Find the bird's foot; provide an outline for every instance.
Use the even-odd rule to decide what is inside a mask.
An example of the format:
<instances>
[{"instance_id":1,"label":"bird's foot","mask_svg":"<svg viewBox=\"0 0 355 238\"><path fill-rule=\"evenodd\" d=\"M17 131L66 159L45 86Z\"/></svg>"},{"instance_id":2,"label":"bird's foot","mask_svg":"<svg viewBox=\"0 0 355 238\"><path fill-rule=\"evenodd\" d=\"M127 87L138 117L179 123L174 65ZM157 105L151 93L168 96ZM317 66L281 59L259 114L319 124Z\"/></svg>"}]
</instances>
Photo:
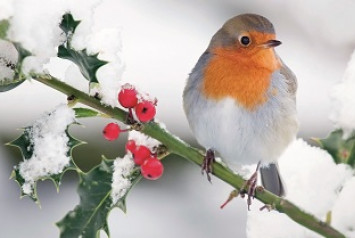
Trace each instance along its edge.
<instances>
[{"instance_id":1,"label":"bird's foot","mask_svg":"<svg viewBox=\"0 0 355 238\"><path fill-rule=\"evenodd\" d=\"M202 173L203 175L205 171L206 172L207 178L209 182L211 182L211 178L210 174L213 172L212 169L213 162L215 161L215 155L213 150L212 149L208 149L204 158L202 166Z\"/></svg>"},{"instance_id":2,"label":"bird's foot","mask_svg":"<svg viewBox=\"0 0 355 238\"><path fill-rule=\"evenodd\" d=\"M256 170L248 180L246 181L245 182L241 189L241 191L240 193L242 198L244 198L246 194L247 196L247 201L248 209L250 212L250 207L252 203L252 199L255 197L255 193L257 186L256 187L257 183L258 173L260 165L260 161L257 166ZM247 191L246 189L247 187Z\"/></svg>"}]
</instances>

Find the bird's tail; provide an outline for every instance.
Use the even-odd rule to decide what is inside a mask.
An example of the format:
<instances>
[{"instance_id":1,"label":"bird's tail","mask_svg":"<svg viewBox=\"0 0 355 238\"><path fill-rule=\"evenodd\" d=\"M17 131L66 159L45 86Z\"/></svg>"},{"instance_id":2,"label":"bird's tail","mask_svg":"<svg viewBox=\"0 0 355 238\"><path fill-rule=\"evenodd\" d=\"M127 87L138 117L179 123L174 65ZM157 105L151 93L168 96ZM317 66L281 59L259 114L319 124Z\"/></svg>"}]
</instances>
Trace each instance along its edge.
<instances>
[{"instance_id":1,"label":"bird's tail","mask_svg":"<svg viewBox=\"0 0 355 238\"><path fill-rule=\"evenodd\" d=\"M268 166L262 167L261 166L260 170L262 185L268 190L276 195L281 196L285 196L285 190L281 177L279 173L278 165L273 163Z\"/></svg>"}]
</instances>

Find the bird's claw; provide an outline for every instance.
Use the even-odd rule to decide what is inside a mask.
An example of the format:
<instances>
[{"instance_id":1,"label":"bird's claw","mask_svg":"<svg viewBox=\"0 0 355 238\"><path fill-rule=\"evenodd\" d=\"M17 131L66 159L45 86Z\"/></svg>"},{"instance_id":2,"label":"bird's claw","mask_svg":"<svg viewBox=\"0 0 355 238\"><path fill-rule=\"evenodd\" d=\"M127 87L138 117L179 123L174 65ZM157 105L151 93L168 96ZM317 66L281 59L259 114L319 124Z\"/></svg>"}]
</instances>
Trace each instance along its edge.
<instances>
[{"instance_id":1,"label":"bird's claw","mask_svg":"<svg viewBox=\"0 0 355 238\"><path fill-rule=\"evenodd\" d=\"M203 175L205 171L206 173L206 175L209 182L211 182L211 177L210 175L213 171L212 165L215 160L215 155L213 150L209 149L208 149L204 158L201 170L201 172Z\"/></svg>"},{"instance_id":2,"label":"bird's claw","mask_svg":"<svg viewBox=\"0 0 355 238\"><path fill-rule=\"evenodd\" d=\"M241 196L243 199L246 193L247 197L247 201L248 209L250 212L250 207L252 203L252 197L254 200L255 194L255 192L257 188L257 183L258 173L260 165L260 163L258 163L256 170L248 180L246 181L241 189ZM247 189L247 190L245 189L246 187Z\"/></svg>"}]
</instances>

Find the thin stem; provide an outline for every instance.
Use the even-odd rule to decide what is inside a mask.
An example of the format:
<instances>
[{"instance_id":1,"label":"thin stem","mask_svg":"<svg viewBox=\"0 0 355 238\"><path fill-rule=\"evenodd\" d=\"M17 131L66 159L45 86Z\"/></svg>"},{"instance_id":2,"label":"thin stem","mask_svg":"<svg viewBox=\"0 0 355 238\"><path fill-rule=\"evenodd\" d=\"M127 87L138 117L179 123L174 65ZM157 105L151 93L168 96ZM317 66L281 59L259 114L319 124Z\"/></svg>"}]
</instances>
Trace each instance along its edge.
<instances>
[{"instance_id":1,"label":"thin stem","mask_svg":"<svg viewBox=\"0 0 355 238\"><path fill-rule=\"evenodd\" d=\"M283 198L277 196L270 192L259 187L257 187L255 197L266 205L270 205L280 212L284 213L296 222L321 235L328 238L345 238L345 236L324 222L318 219L314 216L304 211L291 202ZM72 95L81 103L91 107L109 116L122 122L126 122L128 113L118 108L113 108L102 104L99 100L60 81L55 78L48 75L35 75L37 74L31 76L36 80L65 94L68 96ZM151 137L156 139L161 142L167 147L169 152L176 154L196 164L202 166L204 155L197 150L168 132L158 124L153 122L150 122L143 125L140 131ZM217 163L213 163L213 173L215 176L229 184L238 190L242 188L245 182L243 178L221 164Z\"/></svg>"}]
</instances>

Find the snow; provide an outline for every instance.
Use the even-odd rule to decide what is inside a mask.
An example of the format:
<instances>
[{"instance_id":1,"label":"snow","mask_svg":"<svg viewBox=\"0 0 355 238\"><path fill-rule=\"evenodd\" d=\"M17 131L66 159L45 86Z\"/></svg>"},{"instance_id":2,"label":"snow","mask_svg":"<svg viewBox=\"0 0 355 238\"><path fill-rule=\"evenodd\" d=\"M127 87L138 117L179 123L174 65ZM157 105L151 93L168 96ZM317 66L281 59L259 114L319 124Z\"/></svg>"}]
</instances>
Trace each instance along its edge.
<instances>
[{"instance_id":1,"label":"snow","mask_svg":"<svg viewBox=\"0 0 355 238\"><path fill-rule=\"evenodd\" d=\"M27 129L30 136L31 144L33 147L33 153L31 158L24 161L19 164L19 173L24 178L25 182L22 187L23 192L29 195L33 194L34 183L38 180L51 175L59 174L69 165L70 157L68 156L69 148L67 144L69 140L65 132L68 126L75 121L75 114L72 109L63 104L58 106L55 110L50 113L45 115L33 123L31 129Z\"/></svg>"},{"instance_id":2,"label":"snow","mask_svg":"<svg viewBox=\"0 0 355 238\"><path fill-rule=\"evenodd\" d=\"M355 190L355 177L353 177L345 183L343 188L332 210L332 224L336 228L340 230L349 238L355 238L355 210L354 206Z\"/></svg>"},{"instance_id":3,"label":"snow","mask_svg":"<svg viewBox=\"0 0 355 238\"><path fill-rule=\"evenodd\" d=\"M131 185L131 181L129 178L133 170L135 165L132 158L131 154L127 154L122 158L117 158L114 162L114 170L112 178L112 189L111 193L112 205L115 205L119 200L121 198L127 193L132 184Z\"/></svg>"},{"instance_id":4,"label":"snow","mask_svg":"<svg viewBox=\"0 0 355 238\"><path fill-rule=\"evenodd\" d=\"M120 30L113 28L109 28L94 33L90 36L89 41L87 47L88 53L94 54L99 52L98 58L108 62L107 64L99 68L97 72L97 77L100 84L98 91L99 95L101 95L101 102L106 105L114 107L118 107L119 105L117 98L119 90L121 89L121 84L120 82L124 68L122 57L122 51ZM94 92L90 92L91 94Z\"/></svg>"},{"instance_id":5,"label":"snow","mask_svg":"<svg viewBox=\"0 0 355 238\"><path fill-rule=\"evenodd\" d=\"M121 40L120 29L116 28L109 28L94 31L94 9L101 4L101 0L80 0L76 1L64 0L54 0L50 1L42 0L19 0L4 2L1 0L0 5L1 12L0 19L7 18L11 16L10 21L11 25L8 34L10 40L21 43L23 47L32 52L34 56L28 57L23 61L23 71L26 75L31 72L44 73L54 71L54 77L57 73L55 67L50 63L57 53L57 47L64 42L65 36L59 26L62 19L62 15L67 12L71 12L76 20L81 20L72 38L71 46L77 50L82 50L86 48L89 54L94 54L99 53L98 58L109 62L97 71L97 78L101 85L90 90L91 94L99 93L102 99L102 103L114 107L118 107L117 96L118 92L121 86L120 81L124 67L121 50ZM78 75L79 70L66 65L61 71L59 78L85 92L89 91L88 82L82 77ZM9 70L3 70L2 75L11 76L11 72L6 72ZM82 80L86 83L77 83Z\"/></svg>"},{"instance_id":6,"label":"snow","mask_svg":"<svg viewBox=\"0 0 355 238\"><path fill-rule=\"evenodd\" d=\"M333 91L332 96L334 100L333 111L331 118L334 122L336 127L344 129L344 137L348 137L355 128L355 109L354 111L355 102L355 51L354 51L349 62L343 78L339 84L335 86Z\"/></svg>"},{"instance_id":7,"label":"snow","mask_svg":"<svg viewBox=\"0 0 355 238\"><path fill-rule=\"evenodd\" d=\"M10 42L3 40L0 39L0 83L4 80L10 80L14 78L15 72L14 68L18 61L18 53L14 45ZM8 65L10 64L11 66Z\"/></svg>"},{"instance_id":8,"label":"snow","mask_svg":"<svg viewBox=\"0 0 355 238\"><path fill-rule=\"evenodd\" d=\"M336 165L329 154L320 148L311 146L301 139L298 139L289 146L281 157L279 161L280 172L286 187L286 198L306 211L311 213L325 222L326 213L332 210L333 206L339 202L338 197L345 182L351 178L353 173L349 166L342 164ZM311 238L319 236L291 220L287 216L276 211L269 212L263 211L261 212L257 209L263 205L256 202L252 206L252 211L248 213L247 232L248 238L261 237L271 237L275 238L280 237L304 237ZM355 205L347 204L348 213L355 213Z\"/></svg>"},{"instance_id":9,"label":"snow","mask_svg":"<svg viewBox=\"0 0 355 238\"><path fill-rule=\"evenodd\" d=\"M101 1L95 0L86 0L76 1L64 0L66 1L58 0L47 1L45 0L17 0L13 2L13 15L11 19L11 25L9 35L12 40L22 43L24 47L32 52L39 57L43 57L48 59L52 56L56 56L56 47L64 41L64 35L59 27L58 27L64 13L70 11L78 18L83 20L78 29L78 34L75 38L76 42L87 37L87 29L92 23L93 8ZM31 12L27 10L31 8Z\"/></svg>"},{"instance_id":10,"label":"snow","mask_svg":"<svg viewBox=\"0 0 355 238\"><path fill-rule=\"evenodd\" d=\"M5 5L1 0L0 5L1 12L0 19L5 18L10 18L10 28L8 32L8 36L10 40L21 43L23 47L33 53L34 57L24 61L25 74L31 71L42 73L44 65L50 61L50 57L55 57L57 53L57 47L65 40L65 36L59 26L62 19L62 15L67 12L71 12L76 19L81 19L82 21L77 30L72 43L76 48L85 48L85 44L88 40L93 22L93 9L102 1L98 0L80 0L76 1L64 0L54 0L50 1L42 0L16 0L12 1L7 1Z\"/></svg>"},{"instance_id":11,"label":"snow","mask_svg":"<svg viewBox=\"0 0 355 238\"><path fill-rule=\"evenodd\" d=\"M131 131L129 131L128 138L128 140L134 140L137 146L139 146L143 145L147 147L152 151L161 144L159 141L144 134L140 132L133 130Z\"/></svg>"}]
</instances>

